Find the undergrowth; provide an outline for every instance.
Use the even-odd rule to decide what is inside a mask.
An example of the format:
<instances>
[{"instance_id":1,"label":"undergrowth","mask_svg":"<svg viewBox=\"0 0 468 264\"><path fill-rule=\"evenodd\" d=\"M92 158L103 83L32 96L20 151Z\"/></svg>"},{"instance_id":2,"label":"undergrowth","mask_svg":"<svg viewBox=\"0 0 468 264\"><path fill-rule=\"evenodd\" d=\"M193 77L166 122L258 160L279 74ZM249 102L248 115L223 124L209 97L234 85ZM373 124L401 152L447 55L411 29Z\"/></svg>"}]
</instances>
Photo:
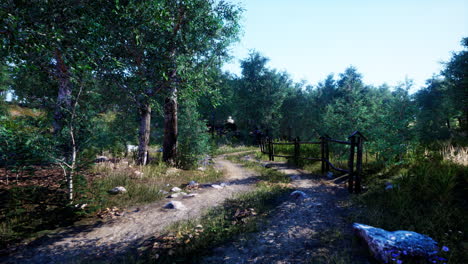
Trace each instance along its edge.
<instances>
[{"instance_id":1,"label":"undergrowth","mask_svg":"<svg viewBox=\"0 0 468 264\"><path fill-rule=\"evenodd\" d=\"M468 178L468 167L445 160L436 152L421 151L409 154L405 159L405 164L385 169L383 173L371 175L364 180L369 189L366 193L356 197L356 204L362 207L356 214L353 220L388 230L409 230L427 235L438 241L440 247L444 246L450 251L441 251L442 257L450 263L468 263L468 259L466 251L468 226L466 222L468 205L466 197Z\"/></svg>"}]
</instances>

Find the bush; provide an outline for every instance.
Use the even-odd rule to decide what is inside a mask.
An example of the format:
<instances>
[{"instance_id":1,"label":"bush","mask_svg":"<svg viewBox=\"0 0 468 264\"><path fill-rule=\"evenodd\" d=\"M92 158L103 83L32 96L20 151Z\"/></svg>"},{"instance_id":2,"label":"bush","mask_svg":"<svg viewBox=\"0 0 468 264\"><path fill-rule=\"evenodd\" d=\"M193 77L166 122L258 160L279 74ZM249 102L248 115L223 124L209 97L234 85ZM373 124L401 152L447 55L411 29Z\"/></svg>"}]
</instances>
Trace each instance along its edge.
<instances>
[{"instance_id":1,"label":"bush","mask_svg":"<svg viewBox=\"0 0 468 264\"><path fill-rule=\"evenodd\" d=\"M0 166L19 166L37 164L48 162L53 152L53 139L46 125L47 123L44 117L19 117L13 118L6 116L0 116Z\"/></svg>"},{"instance_id":2,"label":"bush","mask_svg":"<svg viewBox=\"0 0 468 264\"><path fill-rule=\"evenodd\" d=\"M178 158L178 166L187 169L195 167L202 156L203 155L209 153L210 149L210 137L207 128L206 123L200 119L200 115L194 106L190 105L182 107L179 119L179 135Z\"/></svg>"}]
</instances>

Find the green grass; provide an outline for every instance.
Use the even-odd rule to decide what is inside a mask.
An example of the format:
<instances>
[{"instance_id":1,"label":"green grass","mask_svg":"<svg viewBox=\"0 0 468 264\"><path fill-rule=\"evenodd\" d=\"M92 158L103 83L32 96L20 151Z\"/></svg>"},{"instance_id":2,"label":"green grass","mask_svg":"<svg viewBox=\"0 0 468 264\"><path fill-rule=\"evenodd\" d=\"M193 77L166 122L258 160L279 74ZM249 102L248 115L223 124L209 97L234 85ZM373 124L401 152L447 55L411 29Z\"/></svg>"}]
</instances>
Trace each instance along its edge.
<instances>
[{"instance_id":1,"label":"green grass","mask_svg":"<svg viewBox=\"0 0 468 264\"><path fill-rule=\"evenodd\" d=\"M119 169L115 170L108 167L97 167L95 171L106 176L97 179L90 184L87 190L91 195L89 197L90 208L94 208L101 209L116 206L120 208L152 202L162 199L165 195L159 190L168 191L175 186L179 187L191 181L196 181L202 183L213 182L222 178L222 173L210 167L206 171L169 169L165 166L161 164L153 164L142 167L137 167L134 169ZM117 186L122 186L127 189L127 193L116 195L111 195L106 192ZM135 176L134 170L144 173L140 176Z\"/></svg>"},{"instance_id":2,"label":"green grass","mask_svg":"<svg viewBox=\"0 0 468 264\"><path fill-rule=\"evenodd\" d=\"M211 153L215 156L219 155L232 153L246 151L251 151L258 150L258 147L254 146L237 146L223 145L218 147Z\"/></svg>"},{"instance_id":3,"label":"green grass","mask_svg":"<svg viewBox=\"0 0 468 264\"><path fill-rule=\"evenodd\" d=\"M468 263L468 257L466 253L467 240L466 235L468 231L467 221L468 217L467 211L468 207L466 196L468 177L468 167L463 165L444 160L435 152L410 153L406 158L405 166L394 166L384 169L379 172L364 179L369 191L355 198L355 203L362 208L357 211L353 220L389 230L409 230L428 235L438 241L440 246L446 246L450 248L449 253L444 253L443 257L449 259L449 263ZM385 190L385 182L391 182L395 188L389 190Z\"/></svg>"}]
</instances>

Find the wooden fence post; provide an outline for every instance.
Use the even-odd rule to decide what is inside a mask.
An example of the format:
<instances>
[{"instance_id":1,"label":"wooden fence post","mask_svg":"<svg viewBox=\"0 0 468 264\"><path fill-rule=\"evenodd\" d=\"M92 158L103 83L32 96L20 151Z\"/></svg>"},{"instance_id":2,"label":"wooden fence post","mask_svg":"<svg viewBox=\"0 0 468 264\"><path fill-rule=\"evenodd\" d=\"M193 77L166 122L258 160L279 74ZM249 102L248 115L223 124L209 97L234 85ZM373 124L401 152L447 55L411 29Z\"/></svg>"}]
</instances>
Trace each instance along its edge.
<instances>
[{"instance_id":1,"label":"wooden fence post","mask_svg":"<svg viewBox=\"0 0 468 264\"><path fill-rule=\"evenodd\" d=\"M272 143L271 138L268 138L268 146L269 160L272 161Z\"/></svg>"},{"instance_id":2,"label":"wooden fence post","mask_svg":"<svg viewBox=\"0 0 468 264\"><path fill-rule=\"evenodd\" d=\"M295 138L294 143L294 162L297 167L299 163L300 150L300 146L298 138Z\"/></svg>"},{"instance_id":3,"label":"wooden fence post","mask_svg":"<svg viewBox=\"0 0 468 264\"><path fill-rule=\"evenodd\" d=\"M353 192L354 182L353 183L354 177L354 156L356 140L355 136L353 136L350 138L351 144L350 149L350 153L348 163L349 173L348 186L348 190L351 194Z\"/></svg>"},{"instance_id":4,"label":"wooden fence post","mask_svg":"<svg viewBox=\"0 0 468 264\"><path fill-rule=\"evenodd\" d=\"M321 148L321 169L322 175L325 175L325 140L323 136L321 138L320 136L321 144L320 142Z\"/></svg>"},{"instance_id":5,"label":"wooden fence post","mask_svg":"<svg viewBox=\"0 0 468 264\"><path fill-rule=\"evenodd\" d=\"M274 161L274 153L275 155L273 140L271 140L271 161Z\"/></svg>"},{"instance_id":6,"label":"wooden fence post","mask_svg":"<svg viewBox=\"0 0 468 264\"><path fill-rule=\"evenodd\" d=\"M361 191L361 181L362 165L363 145L363 139L360 135L357 139L357 156L356 167L355 186L355 191L356 193L360 193Z\"/></svg>"},{"instance_id":7,"label":"wooden fence post","mask_svg":"<svg viewBox=\"0 0 468 264\"><path fill-rule=\"evenodd\" d=\"M325 168L326 172L330 171L330 163L329 165L330 159L329 142L327 139L329 138L327 136L325 139L325 158L327 161L325 165Z\"/></svg>"}]
</instances>

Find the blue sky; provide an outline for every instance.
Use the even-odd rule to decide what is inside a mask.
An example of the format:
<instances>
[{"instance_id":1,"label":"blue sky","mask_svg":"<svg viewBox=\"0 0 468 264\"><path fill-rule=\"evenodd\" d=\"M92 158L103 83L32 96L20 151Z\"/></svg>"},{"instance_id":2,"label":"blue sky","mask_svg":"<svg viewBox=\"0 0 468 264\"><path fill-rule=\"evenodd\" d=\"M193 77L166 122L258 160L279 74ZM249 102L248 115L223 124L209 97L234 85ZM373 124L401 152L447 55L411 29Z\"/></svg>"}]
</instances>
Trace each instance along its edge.
<instances>
[{"instance_id":1,"label":"blue sky","mask_svg":"<svg viewBox=\"0 0 468 264\"><path fill-rule=\"evenodd\" d=\"M295 81L305 80L314 85L331 73L340 74L347 66L354 65L362 75L366 83L376 85L386 84L395 85L407 78L414 80L415 86L413 91L424 85L426 79L439 72L442 68L441 62L449 60L453 51L461 51L460 41L464 37L468 37L468 1L448 0L395 0L391 1L375 0L253 0L232 0L246 9L242 21L244 33L240 42L232 47L233 60L223 68L235 74L240 74L239 60L247 57L249 50L254 49L270 59L269 67L287 71Z\"/></svg>"}]
</instances>

